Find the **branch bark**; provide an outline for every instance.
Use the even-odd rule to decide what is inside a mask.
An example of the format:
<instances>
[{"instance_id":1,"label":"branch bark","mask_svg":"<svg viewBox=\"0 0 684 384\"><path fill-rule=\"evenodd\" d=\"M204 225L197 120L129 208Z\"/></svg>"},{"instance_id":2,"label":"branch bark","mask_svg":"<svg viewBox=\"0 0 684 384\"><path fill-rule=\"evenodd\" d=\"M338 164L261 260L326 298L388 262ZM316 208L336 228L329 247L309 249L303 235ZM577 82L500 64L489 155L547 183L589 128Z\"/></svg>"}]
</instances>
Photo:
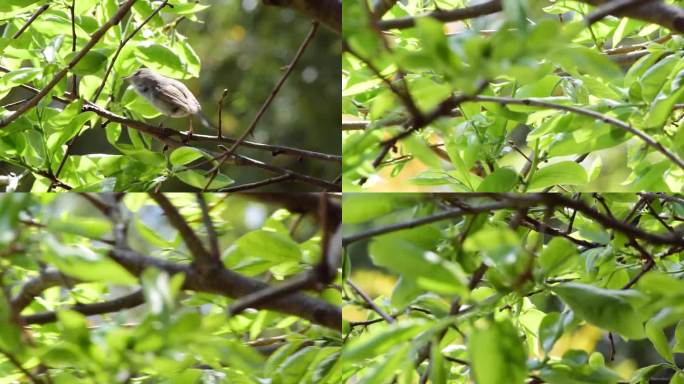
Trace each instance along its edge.
<instances>
[{"instance_id":1,"label":"branch bark","mask_svg":"<svg viewBox=\"0 0 684 384\"><path fill-rule=\"evenodd\" d=\"M181 273L185 275L184 289L217 294L233 298L239 298L267 288L267 284L224 268L212 270L209 276L202 275L188 265L177 264L146 256L130 250L114 249L109 252L110 257L136 276L140 276L146 267L154 267L165 271L171 275ZM300 293L293 293L259 304L256 308L276 311L296 316L340 332L342 324L342 318L341 309L336 306L322 300Z\"/></svg>"},{"instance_id":2,"label":"branch bark","mask_svg":"<svg viewBox=\"0 0 684 384\"><path fill-rule=\"evenodd\" d=\"M44 291L49 288L57 286L64 286L76 284L79 281L65 275L58 270L51 269L44 272L38 276L30 279L25 282L17 295L12 298L11 305L16 313L22 312L26 307L30 305L33 300Z\"/></svg>"},{"instance_id":3,"label":"branch bark","mask_svg":"<svg viewBox=\"0 0 684 384\"><path fill-rule=\"evenodd\" d=\"M649 3L637 6L622 8L622 4L614 10L610 7L610 14L620 17L627 17L660 25L678 33L684 33L684 9L658 1L649 1ZM448 10L439 10L421 15L379 21L378 25L381 30L410 28L414 26L417 18L431 17L444 22L459 21L493 14L502 11L501 0L491 0L484 3L467 7ZM617 0L578 0L585 3L599 7Z\"/></svg>"}]
</instances>

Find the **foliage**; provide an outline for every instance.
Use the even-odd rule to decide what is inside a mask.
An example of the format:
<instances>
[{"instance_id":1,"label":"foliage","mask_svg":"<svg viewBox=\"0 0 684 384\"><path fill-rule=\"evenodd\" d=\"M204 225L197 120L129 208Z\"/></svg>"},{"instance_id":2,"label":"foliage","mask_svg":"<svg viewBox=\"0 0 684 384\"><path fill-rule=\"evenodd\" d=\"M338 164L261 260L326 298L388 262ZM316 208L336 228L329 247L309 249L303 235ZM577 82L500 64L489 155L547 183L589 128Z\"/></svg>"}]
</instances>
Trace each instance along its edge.
<instances>
[{"instance_id":1,"label":"foliage","mask_svg":"<svg viewBox=\"0 0 684 384\"><path fill-rule=\"evenodd\" d=\"M0 311L0 383L30 382L35 383L339 383L338 357L341 344L340 331L324 320L330 312L339 321L340 292L327 283L305 293L275 296L240 312L229 310L245 296L267 286L264 281L277 285L315 269L324 245L315 214L290 212L285 201L264 202L253 196L199 195L175 194L170 196L133 194L126 195L26 194L15 193L0 196ZM193 242L198 241L205 252L215 240L221 253L211 260L199 259ZM219 262L202 273L202 262ZM315 197L312 212L316 212L319 199ZM205 212L212 225L206 225ZM271 252L282 247L288 251Z\"/></svg>"},{"instance_id":2,"label":"foliage","mask_svg":"<svg viewBox=\"0 0 684 384\"><path fill-rule=\"evenodd\" d=\"M669 31L665 20L683 12L679 6L650 3L624 17L605 17L587 26L587 16L598 8L587 5L596 1L491 0L478 3L460 0L404 0L384 2L393 5L380 21L370 17L362 1L344 1L343 116L344 190L359 191L361 186L375 191L402 190L444 190L461 192L544 191L681 191L684 181L684 135L679 123L681 117L684 67L681 57L682 37ZM654 13L666 8L659 25L640 20L648 18L650 6ZM425 15L431 12L441 20Z\"/></svg>"},{"instance_id":3,"label":"foliage","mask_svg":"<svg viewBox=\"0 0 684 384\"><path fill-rule=\"evenodd\" d=\"M319 108L312 122L301 107L281 105L266 109L265 117L249 141L266 144L279 144L275 148L241 145L236 152L255 161L247 163L233 160L219 163L216 159L233 140L245 131L283 73L280 69L291 61L311 25L304 16L295 20L303 26L291 29L292 35L278 39L279 49L264 49L263 38L273 34L259 25L286 12L274 7L259 7L259 13L268 15L258 21L246 17L241 24L233 22L246 12L237 0L215 5L183 0L137 0L119 23L112 26L78 62L70 63L95 38L98 31L130 2L78 0L72 13L72 0L46 1L11 0L0 6L0 71L0 99L5 100L0 116L5 122L39 90L45 89L64 69L73 66L40 101L8 124L0 124L0 172L15 178L4 183L21 190L142 191L164 188L171 190L219 189L295 172L331 179L337 175L339 158L333 155L329 161L281 151L277 147L309 145L312 149L335 154L340 143L285 140L288 133L298 136L332 117ZM221 109L221 124L225 139L216 140L216 132L207 130L194 118L195 135L194 139L157 128L163 125L186 131L189 119L166 119L121 80L141 66L181 80L198 96L205 112L214 126L219 124L218 102L225 87L229 91ZM302 93L315 94L308 87L328 80L317 69L318 63L308 58L297 66L292 80L283 88L298 87L298 91L284 91L284 99L275 102L292 104ZM248 56L254 44L261 44L261 51L255 57L269 65L249 65L249 59L237 60L242 51ZM323 50L321 57L329 58L330 33L320 32L328 44L322 46L315 44L312 49ZM312 188L302 178L290 177L289 181L308 191ZM111 112L127 121L114 120L100 111ZM239 78L216 76L228 69ZM158 120L143 127L128 122L143 122ZM226 46L225 51L217 52L216 45ZM225 17L211 18L212 11ZM71 100L74 93L81 99ZM211 32L205 25L211 23Z\"/></svg>"},{"instance_id":4,"label":"foliage","mask_svg":"<svg viewBox=\"0 0 684 384\"><path fill-rule=\"evenodd\" d=\"M675 354L682 352L684 329L682 300L684 256L684 198L650 193L637 195L629 194L558 195L552 194L491 194L380 195L344 194L345 257L344 318L343 378L350 383L474 383L660 383L675 382L682 371L675 361ZM395 277L389 286L379 286L380 279L367 272ZM385 202L382 210L371 209L380 198Z\"/></svg>"}]
</instances>

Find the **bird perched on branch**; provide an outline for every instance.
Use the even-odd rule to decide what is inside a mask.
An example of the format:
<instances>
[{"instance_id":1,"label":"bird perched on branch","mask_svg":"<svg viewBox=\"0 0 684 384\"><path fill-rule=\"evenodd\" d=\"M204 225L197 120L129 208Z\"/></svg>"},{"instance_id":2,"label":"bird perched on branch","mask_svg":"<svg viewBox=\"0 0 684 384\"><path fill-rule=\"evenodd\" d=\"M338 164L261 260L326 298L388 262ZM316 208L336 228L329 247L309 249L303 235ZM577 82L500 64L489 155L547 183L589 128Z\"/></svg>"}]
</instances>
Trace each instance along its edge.
<instances>
[{"instance_id":1,"label":"bird perched on branch","mask_svg":"<svg viewBox=\"0 0 684 384\"><path fill-rule=\"evenodd\" d=\"M201 111L201 105L189 89L182 83L175 79L163 76L147 68L143 68L138 70L133 74L123 79L129 81L135 91L143 97L159 111L164 115L172 117L183 117L195 115L199 118L203 125L209 128L215 129L206 117ZM190 139L193 131L192 124L192 117L188 121L188 135L186 140Z\"/></svg>"}]
</instances>

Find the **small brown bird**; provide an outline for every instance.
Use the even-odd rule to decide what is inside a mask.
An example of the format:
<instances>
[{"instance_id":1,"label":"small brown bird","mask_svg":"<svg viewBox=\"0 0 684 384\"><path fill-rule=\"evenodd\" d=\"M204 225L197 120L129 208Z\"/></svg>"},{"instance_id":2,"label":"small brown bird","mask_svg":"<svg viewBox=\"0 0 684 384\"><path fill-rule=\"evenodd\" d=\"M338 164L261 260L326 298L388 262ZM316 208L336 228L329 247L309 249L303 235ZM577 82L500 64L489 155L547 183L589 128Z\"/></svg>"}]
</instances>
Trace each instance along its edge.
<instances>
[{"instance_id":1,"label":"small brown bird","mask_svg":"<svg viewBox=\"0 0 684 384\"><path fill-rule=\"evenodd\" d=\"M202 124L210 128L214 128L205 116L201 113L201 106L196 98L184 84L177 80L160 75L147 68L143 68L123 79L130 82L136 92L142 96L160 112L166 116L175 117L185 117L191 115L196 115L201 120ZM189 134L187 140L191 138L193 130L192 125L192 119L190 118L188 123L189 127Z\"/></svg>"}]
</instances>

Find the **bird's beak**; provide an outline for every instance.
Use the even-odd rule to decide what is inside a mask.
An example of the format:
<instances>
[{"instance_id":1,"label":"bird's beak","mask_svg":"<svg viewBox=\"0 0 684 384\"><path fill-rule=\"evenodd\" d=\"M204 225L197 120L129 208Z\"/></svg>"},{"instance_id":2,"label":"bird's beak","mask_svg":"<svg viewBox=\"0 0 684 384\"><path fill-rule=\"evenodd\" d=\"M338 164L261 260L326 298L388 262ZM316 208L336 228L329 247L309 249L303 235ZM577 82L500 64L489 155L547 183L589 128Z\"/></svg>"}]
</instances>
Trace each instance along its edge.
<instances>
[{"instance_id":1,"label":"bird's beak","mask_svg":"<svg viewBox=\"0 0 684 384\"><path fill-rule=\"evenodd\" d=\"M132 77L133 79L133 75L132 75L122 78L122 80L127 81L129 81Z\"/></svg>"}]
</instances>

